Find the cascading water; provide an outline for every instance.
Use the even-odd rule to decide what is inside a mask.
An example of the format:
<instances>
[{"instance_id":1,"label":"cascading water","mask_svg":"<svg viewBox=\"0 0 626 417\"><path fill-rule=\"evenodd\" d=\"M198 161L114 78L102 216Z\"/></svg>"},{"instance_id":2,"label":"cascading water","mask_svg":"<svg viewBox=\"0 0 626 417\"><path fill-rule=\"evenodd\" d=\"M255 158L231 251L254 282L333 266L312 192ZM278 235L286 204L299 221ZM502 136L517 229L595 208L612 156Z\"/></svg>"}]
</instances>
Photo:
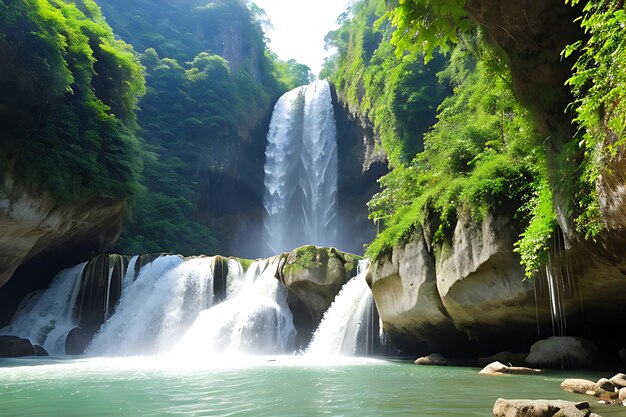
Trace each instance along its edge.
<instances>
[{"instance_id":1,"label":"cascading water","mask_svg":"<svg viewBox=\"0 0 626 417\"><path fill-rule=\"evenodd\" d=\"M306 244L321 246L335 246L337 237L337 209L336 205L337 179L337 134L330 87L327 81L317 81L309 85L297 88L283 95L275 106L271 121L266 152L264 205L266 212L264 223L264 240L272 253L285 252Z\"/></svg>"},{"instance_id":2,"label":"cascading water","mask_svg":"<svg viewBox=\"0 0 626 417\"><path fill-rule=\"evenodd\" d=\"M225 352L256 353L285 353L291 350L295 334L292 314L287 304L287 290L275 277L280 259L278 257L265 260L261 260L252 264L247 273L241 290L237 295L214 307L202 312L172 352L177 355L194 356Z\"/></svg>"},{"instance_id":3,"label":"cascading water","mask_svg":"<svg viewBox=\"0 0 626 417\"><path fill-rule=\"evenodd\" d=\"M30 294L21 303L10 325L0 330L0 334L15 335L29 339L32 343L43 346L47 352L53 355L60 355L65 354L65 342L67 334L79 323L75 313L75 306L80 289L81 279L86 263L82 263L59 273L51 285L47 290Z\"/></svg>"},{"instance_id":4,"label":"cascading water","mask_svg":"<svg viewBox=\"0 0 626 417\"><path fill-rule=\"evenodd\" d=\"M371 313L373 308L373 297L370 289L365 280L369 260L363 260L359 262L357 275L345 284L325 314L308 347L306 354L318 356L329 355L353 355L365 350L364 354L373 352L369 347L374 343L373 338L378 332L371 331L374 320Z\"/></svg>"},{"instance_id":5,"label":"cascading water","mask_svg":"<svg viewBox=\"0 0 626 417\"><path fill-rule=\"evenodd\" d=\"M104 301L100 304L95 293L90 292L90 302L97 305L106 320L94 335L95 330L86 333L85 344L77 353L91 340L85 353L91 356L121 356L171 353L178 357L201 357L207 354L236 353L270 354L291 353L296 332L287 300L287 289L277 278L282 256L254 261L246 272L238 260L219 257L184 258L180 256L160 256L146 264L137 257L131 259L123 274L117 276L115 285L121 288L120 301L110 307L112 279L111 266L101 256L91 269L82 264L60 273L47 290L30 295L23 301L10 326L2 329L0 333L25 337L42 346L53 355L63 355L75 329L85 332L80 314L84 306L85 287L99 283L104 286L99 297ZM378 344L378 318L374 311L372 295L365 281L366 261L360 261L358 275L344 286L325 315L307 351L310 355L342 354L347 355L372 353ZM101 275L87 273L99 270ZM101 269L96 265L109 265Z\"/></svg>"},{"instance_id":6,"label":"cascading water","mask_svg":"<svg viewBox=\"0 0 626 417\"><path fill-rule=\"evenodd\" d=\"M184 260L178 256L166 256L158 258L142 268L137 278L126 290L120 300L115 313L101 328L92 341L87 353L92 355L115 356L167 352L182 335L201 311L212 306L214 297L213 290L214 258L193 258Z\"/></svg>"}]
</instances>

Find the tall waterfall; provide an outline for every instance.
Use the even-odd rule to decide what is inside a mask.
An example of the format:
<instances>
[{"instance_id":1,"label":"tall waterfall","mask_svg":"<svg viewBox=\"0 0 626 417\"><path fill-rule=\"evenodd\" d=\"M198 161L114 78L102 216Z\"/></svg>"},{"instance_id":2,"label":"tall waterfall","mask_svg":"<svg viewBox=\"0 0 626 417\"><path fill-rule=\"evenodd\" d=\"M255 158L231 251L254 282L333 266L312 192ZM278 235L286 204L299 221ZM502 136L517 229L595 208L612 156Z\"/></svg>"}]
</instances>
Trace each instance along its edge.
<instances>
[{"instance_id":1,"label":"tall waterfall","mask_svg":"<svg viewBox=\"0 0 626 417\"><path fill-rule=\"evenodd\" d=\"M337 190L337 134L330 87L327 81L317 81L309 85L297 88L283 95L275 106L271 121L266 152L264 205L266 212L264 223L264 240L272 253L285 252L306 244L321 246L335 246L337 237L337 208L335 199Z\"/></svg>"}]
</instances>

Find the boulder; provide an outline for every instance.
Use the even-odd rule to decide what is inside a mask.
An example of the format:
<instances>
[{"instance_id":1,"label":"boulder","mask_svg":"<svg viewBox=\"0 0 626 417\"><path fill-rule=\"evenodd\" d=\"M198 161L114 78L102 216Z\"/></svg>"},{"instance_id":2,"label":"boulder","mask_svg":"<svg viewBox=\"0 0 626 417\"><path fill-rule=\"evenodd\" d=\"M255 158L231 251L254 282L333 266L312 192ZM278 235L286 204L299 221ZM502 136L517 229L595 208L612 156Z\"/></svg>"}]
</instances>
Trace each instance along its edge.
<instances>
[{"instance_id":1,"label":"boulder","mask_svg":"<svg viewBox=\"0 0 626 417\"><path fill-rule=\"evenodd\" d=\"M28 339L21 338L16 336L0 336L0 357L10 357L33 356L36 354L35 349L32 344Z\"/></svg>"},{"instance_id":2,"label":"boulder","mask_svg":"<svg viewBox=\"0 0 626 417\"><path fill-rule=\"evenodd\" d=\"M324 248L312 246L304 246L293 251L289 254L279 270L280 279L291 293L295 294L304 305L312 317L315 323L319 323L324 313L329 307L341 288L348 280L356 275L357 265L359 257L339 251L334 248Z\"/></svg>"},{"instance_id":3,"label":"boulder","mask_svg":"<svg viewBox=\"0 0 626 417\"><path fill-rule=\"evenodd\" d=\"M479 222L466 215L458 218L451 240L443 243L436 259L436 278L437 288L444 306L456 327L464 331L470 338L483 343L490 343L498 348L527 348L527 340L537 333L537 320L549 320L548 305L536 305L534 284L525 279L519 256L512 251L513 243L519 238L519 231L511 220L513 216L488 214Z\"/></svg>"},{"instance_id":4,"label":"boulder","mask_svg":"<svg viewBox=\"0 0 626 417\"><path fill-rule=\"evenodd\" d=\"M610 382L618 388L622 388L626 387L626 375L622 373L619 373L610 378Z\"/></svg>"},{"instance_id":5,"label":"boulder","mask_svg":"<svg viewBox=\"0 0 626 417\"><path fill-rule=\"evenodd\" d=\"M596 387L597 389L611 393L615 392L616 388L616 387L609 379L605 378L600 378L596 383Z\"/></svg>"},{"instance_id":6,"label":"boulder","mask_svg":"<svg viewBox=\"0 0 626 417\"><path fill-rule=\"evenodd\" d=\"M618 397L620 402L625 406L626 406L626 388L621 388L619 391Z\"/></svg>"},{"instance_id":7,"label":"boulder","mask_svg":"<svg viewBox=\"0 0 626 417\"><path fill-rule=\"evenodd\" d=\"M507 366L501 363L496 361L488 365L481 370L478 374L485 375L498 375L521 374L535 374L541 372L541 370L524 367L519 367Z\"/></svg>"},{"instance_id":8,"label":"boulder","mask_svg":"<svg viewBox=\"0 0 626 417\"><path fill-rule=\"evenodd\" d=\"M90 342L92 338L93 334L82 329L83 328L76 327L71 330L68 334L66 338L65 345L65 351L66 355L82 355Z\"/></svg>"},{"instance_id":9,"label":"boulder","mask_svg":"<svg viewBox=\"0 0 626 417\"><path fill-rule=\"evenodd\" d=\"M446 366L470 366L475 365L475 361L467 360L449 359L440 354L434 353L427 356L416 359L414 363L420 365Z\"/></svg>"},{"instance_id":10,"label":"boulder","mask_svg":"<svg viewBox=\"0 0 626 417\"><path fill-rule=\"evenodd\" d=\"M596 383L592 381L583 379L565 379L560 386L564 391L575 393L590 395L595 395L599 394Z\"/></svg>"},{"instance_id":11,"label":"boulder","mask_svg":"<svg viewBox=\"0 0 626 417\"><path fill-rule=\"evenodd\" d=\"M540 340L531 347L530 352L525 361L532 367L560 369L580 369L589 368L597 364L599 355L597 349L594 344L587 340L579 337L551 337L544 340Z\"/></svg>"},{"instance_id":12,"label":"boulder","mask_svg":"<svg viewBox=\"0 0 626 417\"><path fill-rule=\"evenodd\" d=\"M387 335L395 346L408 353L425 354L435 351L450 354L460 353L467 342L467 337L455 327L439 296L436 283L434 254L428 247L424 234L421 230L417 230L405 244L394 247L391 252L372 262L368 270L366 279L372 290L375 301Z\"/></svg>"},{"instance_id":13,"label":"boulder","mask_svg":"<svg viewBox=\"0 0 626 417\"><path fill-rule=\"evenodd\" d=\"M44 347L43 347L39 345L34 345L34 348L35 356L49 356L49 354Z\"/></svg>"},{"instance_id":14,"label":"boulder","mask_svg":"<svg viewBox=\"0 0 626 417\"><path fill-rule=\"evenodd\" d=\"M493 410L494 417L551 417L555 416L570 417L591 417L592 414L589 407L589 403L585 402L576 403L567 401L555 400L508 400L499 398L494 405Z\"/></svg>"}]
</instances>

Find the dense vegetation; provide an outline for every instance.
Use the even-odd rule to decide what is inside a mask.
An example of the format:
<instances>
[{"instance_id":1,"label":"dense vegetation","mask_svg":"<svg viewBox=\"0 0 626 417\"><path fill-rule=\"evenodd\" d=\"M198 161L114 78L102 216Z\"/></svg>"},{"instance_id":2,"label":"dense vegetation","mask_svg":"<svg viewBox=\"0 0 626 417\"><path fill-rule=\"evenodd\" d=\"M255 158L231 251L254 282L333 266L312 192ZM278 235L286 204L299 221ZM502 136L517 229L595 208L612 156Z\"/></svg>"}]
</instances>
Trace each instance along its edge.
<instances>
[{"instance_id":1,"label":"dense vegetation","mask_svg":"<svg viewBox=\"0 0 626 417\"><path fill-rule=\"evenodd\" d=\"M174 2L142 0L131 2L111 0L101 2L107 20L120 35L142 53L141 60L146 69L147 93L140 103L138 120L145 150L143 175L146 188L139 196L131 218L126 224L117 248L122 253L139 253L165 251L189 254L223 251L227 237L212 229L198 202L206 191L206 176L212 173L239 178L252 162L245 159L243 150L253 148L266 138L264 128L259 138L254 130L268 119L272 102L287 89L310 82L311 74L309 68L294 61L280 62L267 50L262 25L267 24L263 11L253 6L249 8L241 1L207 1L186 0ZM208 199L224 197L212 194Z\"/></svg>"},{"instance_id":2,"label":"dense vegetation","mask_svg":"<svg viewBox=\"0 0 626 417\"><path fill-rule=\"evenodd\" d=\"M564 55L579 54L569 83L576 98L572 105L577 113L575 121L581 129L551 159L537 133L532 117L512 93L510 70L495 53L464 9L465 1L406 0L387 11L382 1L364 0L353 6L351 19L344 21L341 29L329 35L329 39L341 52L327 65L327 71L355 113L369 118L382 137L382 145L389 155L392 171L380 181L384 190L370 202L371 217L384 228L367 250L368 255L375 257L387 251L426 221L436 242L450 236L455 219L463 215L480 217L496 209L513 209L523 231L515 245L529 278L545 262L551 237L555 234L556 218L553 202L555 187L569 200L567 215L574 219L579 233L587 238L594 238L603 228L595 185L603 168L623 149L625 71L616 71L626 57L623 52L625 15L623 1L586 1L581 25L590 37L565 48ZM384 100L394 88L375 89L369 80L384 77L411 60L429 62L441 60L440 52L447 55L446 68L438 74L440 82L451 86L455 92L439 106L436 124L423 136L424 151L405 145L422 137L424 127L399 133L405 114L390 112L397 100ZM385 71L375 68L372 57L386 48L395 49L397 60L388 57ZM389 26L393 35L380 35ZM391 131L389 139L385 139L385 131ZM367 29L376 21L374 30ZM383 118L375 116L387 112Z\"/></svg>"},{"instance_id":3,"label":"dense vegetation","mask_svg":"<svg viewBox=\"0 0 626 417\"><path fill-rule=\"evenodd\" d=\"M376 257L385 252L427 221L436 243L451 236L456 218L463 215L479 218L498 208L514 214L524 230L516 245L529 276L542 264L556 223L545 153L526 109L519 104L512 91L510 75L505 65L484 42L481 35L464 19L463 3L447 2L438 9L444 18L430 11L430 2L412 2L409 8L406 3L388 14L383 1L369 0L357 3L352 10L352 18L343 22L342 27L327 38L340 52L327 65L327 70L348 104L358 116L368 118L381 137L381 144L389 156L392 171L381 179L382 191L370 201L371 218L383 229L367 249L368 256ZM419 113L420 109L438 107L437 119ZM397 109L406 104L418 117ZM420 31L419 41L407 35ZM441 102L441 96L451 90L451 94ZM404 84L407 89L395 87Z\"/></svg>"},{"instance_id":4,"label":"dense vegetation","mask_svg":"<svg viewBox=\"0 0 626 417\"><path fill-rule=\"evenodd\" d=\"M141 168L139 145L134 133L137 97L144 93L144 80L141 66L128 45L116 39L93 0L66 1L62 0L26 0L17 2L2 0L0 5L0 120L2 135L0 142L0 172L5 173L19 186L34 192L50 192L57 204L95 196L128 199L134 196L138 187Z\"/></svg>"}]
</instances>

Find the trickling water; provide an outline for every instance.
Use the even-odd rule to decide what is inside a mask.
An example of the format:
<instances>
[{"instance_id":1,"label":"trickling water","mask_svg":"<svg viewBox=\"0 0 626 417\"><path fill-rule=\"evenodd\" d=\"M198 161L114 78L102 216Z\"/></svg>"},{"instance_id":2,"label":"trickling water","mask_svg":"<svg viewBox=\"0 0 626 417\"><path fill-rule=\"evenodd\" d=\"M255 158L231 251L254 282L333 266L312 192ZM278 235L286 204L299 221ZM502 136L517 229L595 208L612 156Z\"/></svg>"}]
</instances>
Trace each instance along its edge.
<instances>
[{"instance_id":1,"label":"trickling water","mask_svg":"<svg viewBox=\"0 0 626 417\"><path fill-rule=\"evenodd\" d=\"M81 279L86 263L82 263L59 273L47 290L31 294L22 301L10 325L0 330L0 334L9 335L17 335L30 340L34 344L42 345L50 355L65 355L65 340L68 333L71 329L77 326L78 320L74 313L74 308L80 289Z\"/></svg>"},{"instance_id":2,"label":"trickling water","mask_svg":"<svg viewBox=\"0 0 626 417\"><path fill-rule=\"evenodd\" d=\"M292 314L287 305L287 290L275 277L280 259L278 257L254 262L249 268L239 293L222 303L210 309L201 312L196 320L172 352L178 356L203 356L209 353L229 352L252 353L283 353L291 351L295 334Z\"/></svg>"},{"instance_id":3,"label":"trickling water","mask_svg":"<svg viewBox=\"0 0 626 417\"><path fill-rule=\"evenodd\" d=\"M330 88L328 81L317 81L307 86L300 87L285 94L280 98L275 106L268 135L268 143L266 152L264 205L266 212L264 223L264 239L272 253L285 252L306 244L321 246L336 246L337 232L337 209L335 200L337 189L337 157L336 128Z\"/></svg>"},{"instance_id":4,"label":"trickling water","mask_svg":"<svg viewBox=\"0 0 626 417\"><path fill-rule=\"evenodd\" d=\"M332 354L355 355L361 341L368 346L368 339L373 336L369 330L371 312L373 305L373 298L370 289L365 280L369 260L363 260L359 262L358 275L346 283L324 315L322 320L306 352L307 355L327 355Z\"/></svg>"}]
</instances>

